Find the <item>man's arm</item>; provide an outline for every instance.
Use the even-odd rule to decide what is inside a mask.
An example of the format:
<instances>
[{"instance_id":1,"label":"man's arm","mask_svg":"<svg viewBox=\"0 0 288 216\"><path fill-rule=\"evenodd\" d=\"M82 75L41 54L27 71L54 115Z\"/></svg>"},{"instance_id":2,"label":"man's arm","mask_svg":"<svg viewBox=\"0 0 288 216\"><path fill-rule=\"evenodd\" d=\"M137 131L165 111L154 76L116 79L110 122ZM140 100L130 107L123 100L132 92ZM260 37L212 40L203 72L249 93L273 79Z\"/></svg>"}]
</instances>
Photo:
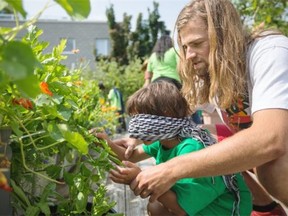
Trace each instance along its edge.
<instances>
[{"instance_id":1,"label":"man's arm","mask_svg":"<svg viewBox=\"0 0 288 216\"><path fill-rule=\"evenodd\" d=\"M253 123L251 127L240 132L224 140L219 143L205 149L174 158L167 162L142 171L135 179L130 186L136 195L141 195L142 198L150 196L150 202L156 200L159 196L165 192L179 179L187 177L197 177L221 175L244 171L261 165L271 161L280 158L286 157L286 163L288 163L287 143L288 137L288 110L278 109L266 109L268 110L257 111L253 116ZM281 170L281 175L288 175L288 170Z\"/></svg>"}]
</instances>

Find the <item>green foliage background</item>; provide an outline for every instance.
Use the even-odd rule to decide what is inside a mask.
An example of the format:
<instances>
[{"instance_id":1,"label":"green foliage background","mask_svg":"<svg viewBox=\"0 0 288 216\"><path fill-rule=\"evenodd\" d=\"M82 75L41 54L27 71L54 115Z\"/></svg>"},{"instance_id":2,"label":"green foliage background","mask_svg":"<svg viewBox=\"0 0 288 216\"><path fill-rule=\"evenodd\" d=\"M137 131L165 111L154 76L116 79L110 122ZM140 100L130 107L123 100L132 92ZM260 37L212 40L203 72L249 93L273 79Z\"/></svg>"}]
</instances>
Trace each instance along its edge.
<instances>
[{"instance_id":1,"label":"green foliage background","mask_svg":"<svg viewBox=\"0 0 288 216\"><path fill-rule=\"evenodd\" d=\"M285 35L288 35L288 0L268 0L270 1L264 0L232 0L232 1L238 10L241 16L244 23L251 27L256 27L262 23L265 23L266 28L272 27L280 29Z\"/></svg>"}]
</instances>

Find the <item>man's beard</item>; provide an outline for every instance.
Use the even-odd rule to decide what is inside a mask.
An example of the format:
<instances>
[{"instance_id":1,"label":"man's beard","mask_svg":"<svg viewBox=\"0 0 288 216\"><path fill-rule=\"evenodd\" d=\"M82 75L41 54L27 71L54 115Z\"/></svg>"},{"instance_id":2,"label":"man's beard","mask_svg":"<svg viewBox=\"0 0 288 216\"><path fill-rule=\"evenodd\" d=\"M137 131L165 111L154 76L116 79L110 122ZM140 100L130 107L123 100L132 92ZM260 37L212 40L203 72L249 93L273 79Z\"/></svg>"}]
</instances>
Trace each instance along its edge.
<instances>
[{"instance_id":1,"label":"man's beard","mask_svg":"<svg viewBox=\"0 0 288 216\"><path fill-rule=\"evenodd\" d=\"M208 67L207 63L206 65L205 63L205 67L201 68L197 70L195 70L196 75L200 78L206 77L209 76Z\"/></svg>"}]
</instances>

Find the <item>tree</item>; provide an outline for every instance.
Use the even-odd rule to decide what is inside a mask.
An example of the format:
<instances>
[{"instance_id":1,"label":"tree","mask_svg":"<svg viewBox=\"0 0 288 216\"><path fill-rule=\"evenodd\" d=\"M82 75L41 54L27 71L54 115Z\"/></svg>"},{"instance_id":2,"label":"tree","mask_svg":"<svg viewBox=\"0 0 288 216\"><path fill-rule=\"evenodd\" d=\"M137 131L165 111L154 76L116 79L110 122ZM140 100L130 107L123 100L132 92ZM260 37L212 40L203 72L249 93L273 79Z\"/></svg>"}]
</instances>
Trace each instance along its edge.
<instances>
[{"instance_id":1,"label":"tree","mask_svg":"<svg viewBox=\"0 0 288 216\"><path fill-rule=\"evenodd\" d=\"M151 45L149 31L149 27L147 23L148 22L143 21L143 17L142 13L139 13L136 24L136 28L134 32L131 32L130 37L130 43L128 48L127 46L127 51L129 60L131 60L135 58L136 57L142 58L143 59L151 50Z\"/></svg>"},{"instance_id":2,"label":"tree","mask_svg":"<svg viewBox=\"0 0 288 216\"><path fill-rule=\"evenodd\" d=\"M149 22L149 26L151 34L152 44L153 44L152 49L158 38L159 33L164 33L166 29L164 22L161 22L159 21L160 17L159 10L158 12L159 3L153 1L154 9L151 13L149 8L148 7L149 19L148 17Z\"/></svg>"},{"instance_id":3,"label":"tree","mask_svg":"<svg viewBox=\"0 0 288 216\"><path fill-rule=\"evenodd\" d=\"M109 29L114 29L116 27L116 23L114 10L113 5L110 5L110 7L106 9L106 14L108 22Z\"/></svg>"},{"instance_id":4,"label":"tree","mask_svg":"<svg viewBox=\"0 0 288 216\"><path fill-rule=\"evenodd\" d=\"M153 2L154 9L151 12L148 7L148 13L149 15L148 20L143 20L143 15L140 13L137 18L136 28L134 32L131 32L131 20L132 16L128 16L125 12L123 16L123 22L119 23L115 21L115 17L114 10L112 4L106 11L106 15L108 20L108 24L109 28L112 47L111 55L110 57L118 62L122 65L128 64L132 60L136 58L144 59L151 54L152 49L158 38L159 34L163 34L167 32L166 27L164 22L160 21L160 15L158 10L159 4L155 2Z\"/></svg>"},{"instance_id":5,"label":"tree","mask_svg":"<svg viewBox=\"0 0 288 216\"><path fill-rule=\"evenodd\" d=\"M288 35L288 4L287 0L272 0L268 1L262 0L234 0L232 1L238 10L242 18L243 22L251 27L256 27L263 23L265 24L265 27L275 27L281 30L284 34Z\"/></svg>"},{"instance_id":6,"label":"tree","mask_svg":"<svg viewBox=\"0 0 288 216\"><path fill-rule=\"evenodd\" d=\"M113 58L118 62L121 64L127 64L128 60L126 48L127 47L129 43L130 25L131 19L132 17L127 15L125 12L123 15L123 22L118 24L115 20L115 15L113 7L113 5L112 5L106 10L106 14L108 21L109 30L111 41L112 47L111 54L111 58Z\"/></svg>"}]
</instances>

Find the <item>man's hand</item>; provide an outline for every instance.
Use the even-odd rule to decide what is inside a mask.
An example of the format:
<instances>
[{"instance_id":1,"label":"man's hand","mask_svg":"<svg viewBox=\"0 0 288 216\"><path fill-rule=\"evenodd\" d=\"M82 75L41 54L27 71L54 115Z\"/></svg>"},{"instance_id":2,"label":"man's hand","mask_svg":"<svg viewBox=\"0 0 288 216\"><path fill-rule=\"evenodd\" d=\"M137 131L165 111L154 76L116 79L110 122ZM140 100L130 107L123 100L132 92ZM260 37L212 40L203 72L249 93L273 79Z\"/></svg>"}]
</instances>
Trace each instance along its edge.
<instances>
[{"instance_id":1,"label":"man's hand","mask_svg":"<svg viewBox=\"0 0 288 216\"><path fill-rule=\"evenodd\" d=\"M175 180L173 180L173 176L171 174L170 170L166 167L165 163L164 163L151 167L150 167L140 172L136 178L134 179L130 185L130 188L135 192L133 193L137 196L139 195L143 198L150 196L149 201L152 202L156 201L160 196L171 188L174 183L175 185Z\"/></svg>"},{"instance_id":2,"label":"man's hand","mask_svg":"<svg viewBox=\"0 0 288 216\"><path fill-rule=\"evenodd\" d=\"M117 166L116 169L110 171L109 177L110 177L113 182L123 184L130 184L132 180L134 180L137 175L141 172L141 169L134 163L127 161L123 161L123 163L125 166L126 167L121 167Z\"/></svg>"}]
</instances>

